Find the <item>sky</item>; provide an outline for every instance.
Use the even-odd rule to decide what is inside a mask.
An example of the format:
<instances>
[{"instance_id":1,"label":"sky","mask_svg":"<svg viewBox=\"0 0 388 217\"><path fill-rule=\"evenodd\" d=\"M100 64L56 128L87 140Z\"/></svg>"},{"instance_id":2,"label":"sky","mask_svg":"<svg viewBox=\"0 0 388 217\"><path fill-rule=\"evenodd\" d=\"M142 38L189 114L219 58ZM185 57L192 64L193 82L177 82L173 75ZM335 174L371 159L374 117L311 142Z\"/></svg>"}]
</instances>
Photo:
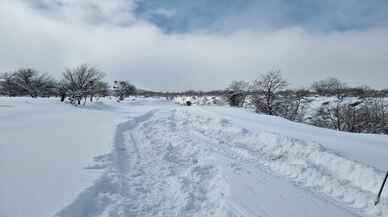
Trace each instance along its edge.
<instances>
[{"instance_id":1,"label":"sky","mask_svg":"<svg viewBox=\"0 0 388 217\"><path fill-rule=\"evenodd\" d=\"M269 70L281 70L283 77L289 81L291 87L308 87L313 81L333 77L337 77L352 86L368 85L377 88L388 88L388 1L384 0L321 0L275 0L271 1L257 0L108 0L0 0L0 72L10 71L23 67L31 67L59 78L66 67L73 67L85 63L95 66L106 73L108 80L128 80L139 87L157 90L184 90L193 89L200 90L223 89L233 80L253 80Z\"/></svg>"}]
</instances>

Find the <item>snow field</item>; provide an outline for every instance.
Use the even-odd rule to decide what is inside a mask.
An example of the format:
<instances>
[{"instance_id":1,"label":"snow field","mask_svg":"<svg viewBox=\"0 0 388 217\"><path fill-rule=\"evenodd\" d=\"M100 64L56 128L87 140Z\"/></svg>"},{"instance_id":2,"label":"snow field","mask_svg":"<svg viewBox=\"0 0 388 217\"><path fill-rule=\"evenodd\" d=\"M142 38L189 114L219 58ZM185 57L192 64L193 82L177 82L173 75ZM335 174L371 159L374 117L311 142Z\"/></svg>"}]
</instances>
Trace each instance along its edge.
<instances>
[{"instance_id":1,"label":"snow field","mask_svg":"<svg viewBox=\"0 0 388 217\"><path fill-rule=\"evenodd\" d=\"M0 99L0 168L3 182L0 186L0 216L11 217L23 217L27 215L34 217L47 216L57 210L56 217L104 217L145 216L198 217L202 216L231 217L255 217L259 216L286 217L322 217L335 216L348 217L355 216L388 217L388 191L383 192L381 203L375 207L373 203L384 175L387 154L386 136L348 134L291 122L280 118L254 114L245 110L219 106L178 106L161 99L131 98L119 103L106 99L82 108L77 108L47 99ZM39 200L32 200L28 195L32 192L39 192ZM28 168L21 162L28 162Z\"/></svg>"}]
</instances>

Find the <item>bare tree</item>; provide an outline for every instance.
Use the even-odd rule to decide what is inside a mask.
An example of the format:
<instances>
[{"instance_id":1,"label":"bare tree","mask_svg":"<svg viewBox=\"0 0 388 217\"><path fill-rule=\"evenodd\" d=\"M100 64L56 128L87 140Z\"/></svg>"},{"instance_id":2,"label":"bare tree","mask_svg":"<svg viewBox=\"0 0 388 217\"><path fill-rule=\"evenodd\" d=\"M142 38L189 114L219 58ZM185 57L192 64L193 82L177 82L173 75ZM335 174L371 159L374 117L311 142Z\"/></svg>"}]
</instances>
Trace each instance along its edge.
<instances>
[{"instance_id":1,"label":"bare tree","mask_svg":"<svg viewBox=\"0 0 388 217\"><path fill-rule=\"evenodd\" d=\"M34 81L37 76L38 76L38 72L32 69L28 68L24 68L17 70L14 74L14 80L15 84L25 92L25 94L29 94L30 96L34 98L38 96L37 90L35 87Z\"/></svg>"},{"instance_id":2,"label":"bare tree","mask_svg":"<svg viewBox=\"0 0 388 217\"><path fill-rule=\"evenodd\" d=\"M383 96L376 96L368 99L360 106L357 112L357 123L356 127L358 132L388 134L388 105L384 100Z\"/></svg>"},{"instance_id":3,"label":"bare tree","mask_svg":"<svg viewBox=\"0 0 388 217\"><path fill-rule=\"evenodd\" d=\"M55 95L56 92L55 91L57 82L50 76L46 74L40 74L35 77L33 81L33 87L37 96L41 96L45 97Z\"/></svg>"},{"instance_id":4,"label":"bare tree","mask_svg":"<svg viewBox=\"0 0 388 217\"><path fill-rule=\"evenodd\" d=\"M24 91L20 88L20 87L16 85L14 77L14 73L4 73L0 74L0 95L14 96L18 96L20 92Z\"/></svg>"},{"instance_id":5,"label":"bare tree","mask_svg":"<svg viewBox=\"0 0 388 217\"><path fill-rule=\"evenodd\" d=\"M94 89L94 95L98 96L99 97L104 97L109 96L110 93L111 95L111 91L108 83L106 82L99 81L98 83L97 81L97 84Z\"/></svg>"},{"instance_id":6,"label":"bare tree","mask_svg":"<svg viewBox=\"0 0 388 217\"><path fill-rule=\"evenodd\" d=\"M321 127L325 127L335 129L342 131L348 131L348 126L345 124L350 121L348 114L352 113L353 108L343 103L343 100L345 96L345 89L348 87L345 83L336 78L328 78L323 80L312 83L312 89L314 89L319 95L324 96L336 96L337 98L333 105L330 104L324 105L320 108L317 114L317 118L314 121L315 124ZM345 120L348 119L348 121Z\"/></svg>"},{"instance_id":7,"label":"bare tree","mask_svg":"<svg viewBox=\"0 0 388 217\"><path fill-rule=\"evenodd\" d=\"M287 81L284 79L282 77L279 70L273 70L261 75L260 78L254 81L251 87L251 91L256 92L256 94L254 98L257 112L263 112L273 116L273 107L274 101L278 92L286 88L288 85ZM263 92L263 95L259 94Z\"/></svg>"},{"instance_id":8,"label":"bare tree","mask_svg":"<svg viewBox=\"0 0 388 217\"><path fill-rule=\"evenodd\" d=\"M336 78L328 78L326 79L314 82L312 85L312 89L313 89L320 95L325 96L329 96L333 95L340 99L344 97L344 92L347 87L346 83L343 82Z\"/></svg>"},{"instance_id":9,"label":"bare tree","mask_svg":"<svg viewBox=\"0 0 388 217\"><path fill-rule=\"evenodd\" d=\"M319 109L314 120L314 125L321 127L339 130L340 131L345 131L344 120L347 107L339 102L334 102L334 105L328 104L322 105Z\"/></svg>"},{"instance_id":10,"label":"bare tree","mask_svg":"<svg viewBox=\"0 0 388 217\"><path fill-rule=\"evenodd\" d=\"M227 90L232 91L248 91L249 86L249 82L247 81L242 80L238 81L232 81L232 83L228 86Z\"/></svg>"},{"instance_id":11,"label":"bare tree","mask_svg":"<svg viewBox=\"0 0 388 217\"><path fill-rule=\"evenodd\" d=\"M225 97L229 104L232 106L242 107L244 104L247 94L247 92L249 88L249 82L245 81L232 81L232 82L227 89Z\"/></svg>"},{"instance_id":12,"label":"bare tree","mask_svg":"<svg viewBox=\"0 0 388 217\"><path fill-rule=\"evenodd\" d=\"M77 102L78 105L80 105L83 98L86 102L87 97L91 97L91 101L92 100L95 92L95 88L105 75L94 67L92 67L86 64L84 64L71 69L66 69L63 75L64 79L63 79L67 92L71 99L71 102Z\"/></svg>"},{"instance_id":13,"label":"bare tree","mask_svg":"<svg viewBox=\"0 0 388 217\"><path fill-rule=\"evenodd\" d=\"M68 88L68 83L64 80L59 81L61 82L57 82L56 87L56 91L58 96L59 95L61 102L64 102L67 96L69 87Z\"/></svg>"},{"instance_id":14,"label":"bare tree","mask_svg":"<svg viewBox=\"0 0 388 217\"><path fill-rule=\"evenodd\" d=\"M124 98L136 93L136 87L128 82L129 81L115 81L114 84L114 89L115 97L116 95L119 99L117 100L121 101L125 99Z\"/></svg>"},{"instance_id":15,"label":"bare tree","mask_svg":"<svg viewBox=\"0 0 388 217\"><path fill-rule=\"evenodd\" d=\"M365 98L360 98L354 102L348 103L342 102L324 103L318 111L313 120L313 124L320 127L335 129L342 131L361 133L373 133L388 134L388 119L387 115L388 109L382 97L376 96L375 97Z\"/></svg>"},{"instance_id":16,"label":"bare tree","mask_svg":"<svg viewBox=\"0 0 388 217\"><path fill-rule=\"evenodd\" d=\"M54 95L55 85L55 80L46 74L41 74L33 69L27 68L23 68L11 73L4 73L1 75L0 88L2 91L4 93L11 96L21 96L28 95L34 98L41 96L47 96Z\"/></svg>"},{"instance_id":17,"label":"bare tree","mask_svg":"<svg viewBox=\"0 0 388 217\"><path fill-rule=\"evenodd\" d=\"M303 119L303 109L304 111L303 105L306 100L306 96L308 96L309 92L307 89L300 89L296 90L288 90L279 92L278 97L274 100L273 107L273 114L293 121L302 121Z\"/></svg>"}]
</instances>

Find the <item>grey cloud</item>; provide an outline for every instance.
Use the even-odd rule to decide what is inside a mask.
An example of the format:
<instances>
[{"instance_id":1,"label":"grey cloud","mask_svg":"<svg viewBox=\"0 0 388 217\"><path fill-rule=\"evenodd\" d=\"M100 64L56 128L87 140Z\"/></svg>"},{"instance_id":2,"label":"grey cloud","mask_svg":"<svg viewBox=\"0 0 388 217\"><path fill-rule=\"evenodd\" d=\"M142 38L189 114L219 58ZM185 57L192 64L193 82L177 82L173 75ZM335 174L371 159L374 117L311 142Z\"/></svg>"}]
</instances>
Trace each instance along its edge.
<instances>
[{"instance_id":1,"label":"grey cloud","mask_svg":"<svg viewBox=\"0 0 388 217\"><path fill-rule=\"evenodd\" d=\"M155 23L168 32L190 32L194 30L202 30L228 32L246 28L251 29L273 29L286 28L296 26L301 26L311 31L342 31L388 25L388 14L386 13L388 6L388 2L383 0L373 0L369 1L359 0L327 0L323 1L315 0L300 0L296 1L282 0L220 0L214 1L206 0L184 1L161 0L157 1L151 0L143 0L138 2L135 12L140 16L155 8L166 8L176 11L174 19L170 20L156 20L146 16L148 20Z\"/></svg>"},{"instance_id":2,"label":"grey cloud","mask_svg":"<svg viewBox=\"0 0 388 217\"><path fill-rule=\"evenodd\" d=\"M15 0L21 2L22 2L31 9L35 10L36 13L51 19L55 19L68 22L92 24L111 24L123 26L126 26L135 22L136 20L134 12L136 5L135 1L131 0L112 0L106 1L84 0Z\"/></svg>"}]
</instances>

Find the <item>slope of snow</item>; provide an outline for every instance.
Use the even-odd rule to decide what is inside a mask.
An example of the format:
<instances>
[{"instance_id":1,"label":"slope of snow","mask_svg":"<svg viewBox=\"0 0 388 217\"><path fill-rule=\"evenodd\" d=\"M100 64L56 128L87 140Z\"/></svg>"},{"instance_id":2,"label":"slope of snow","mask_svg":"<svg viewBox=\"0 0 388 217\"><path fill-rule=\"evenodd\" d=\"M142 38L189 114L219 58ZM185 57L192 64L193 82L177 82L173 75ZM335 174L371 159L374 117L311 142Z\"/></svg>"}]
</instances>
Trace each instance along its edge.
<instances>
[{"instance_id":1,"label":"slope of snow","mask_svg":"<svg viewBox=\"0 0 388 217\"><path fill-rule=\"evenodd\" d=\"M98 103L83 108L79 108L59 102L59 99L12 98L0 97L0 217L39 217L52 216L66 204L70 203L81 191L92 184L94 180L101 175L102 170L90 170L96 169L92 158L110 151L116 125L134 112L136 116L136 109L126 114L121 114L118 109L104 104Z\"/></svg>"},{"instance_id":2,"label":"slope of snow","mask_svg":"<svg viewBox=\"0 0 388 217\"><path fill-rule=\"evenodd\" d=\"M328 130L291 122L280 118L254 114L246 110L217 106L180 106L157 99L129 99L121 103L106 100L81 109L57 103L51 100L14 99L0 98L0 160L1 178L6 181L0 183L0 216L11 217L28 216L35 217L55 215L61 217L158 216L248 216L304 217L335 216L359 216L388 217L388 191L384 191L381 203L377 206L372 205L388 162L388 137L376 135L359 135ZM33 194L41 200L30 199Z\"/></svg>"},{"instance_id":3,"label":"slope of snow","mask_svg":"<svg viewBox=\"0 0 388 217\"><path fill-rule=\"evenodd\" d=\"M339 154L351 159L355 161L359 161L370 166L372 166L383 171L388 169L388 135L359 134L349 133L326 129L289 121L279 117L265 115L261 115L235 108L230 108L226 109L222 107L213 106L201 110L210 113L207 115L215 115L220 118L225 117L232 119L234 124L256 130L264 130L292 138L296 138L305 141L310 141L318 143L322 145L326 148L334 151Z\"/></svg>"},{"instance_id":4,"label":"slope of snow","mask_svg":"<svg viewBox=\"0 0 388 217\"><path fill-rule=\"evenodd\" d=\"M213 137L215 141L221 141L221 144L226 144L244 158L248 157L273 173L285 177L297 185L312 192L317 192L322 196L339 204L363 216L386 216L388 211L386 200L378 208L373 205L375 196L384 175L383 169L379 170L379 165L382 169L387 162L388 151L387 136L378 136L347 134L327 130L326 134L318 128L286 121L287 120L261 115L251 116L249 112L231 109L207 107L206 109L197 110L190 113L203 117L207 115L213 117L215 113L224 126L220 129L208 123L198 125L198 130L208 137ZM355 152L360 153L365 150L364 155L356 155L353 149L360 149ZM352 143L340 148L342 142ZM249 121L241 119L250 115ZM364 144L355 142L359 138ZM334 136L337 138L337 142L330 138ZM369 148L366 144L370 144L374 147ZM387 197L387 192L382 196ZM381 157L377 161L375 157Z\"/></svg>"}]
</instances>

